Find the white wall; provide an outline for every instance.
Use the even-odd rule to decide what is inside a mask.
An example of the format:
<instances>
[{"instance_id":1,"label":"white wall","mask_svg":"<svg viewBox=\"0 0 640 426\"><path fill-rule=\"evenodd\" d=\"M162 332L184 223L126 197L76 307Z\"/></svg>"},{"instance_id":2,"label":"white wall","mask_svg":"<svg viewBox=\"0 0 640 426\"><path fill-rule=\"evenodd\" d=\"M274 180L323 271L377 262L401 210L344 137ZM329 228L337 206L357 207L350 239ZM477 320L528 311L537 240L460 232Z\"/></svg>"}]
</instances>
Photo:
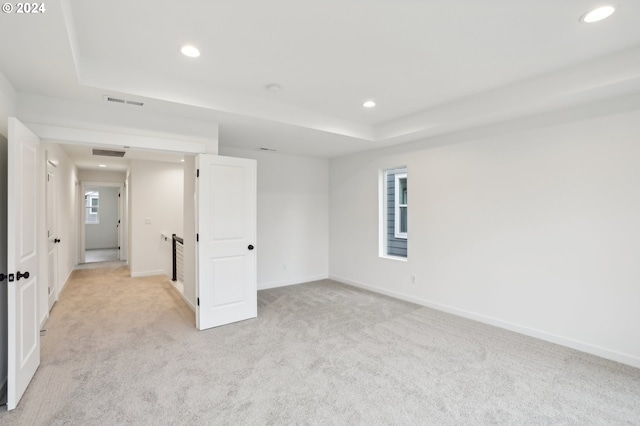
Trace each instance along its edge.
<instances>
[{"instance_id":1,"label":"white wall","mask_svg":"<svg viewBox=\"0 0 640 426\"><path fill-rule=\"evenodd\" d=\"M7 119L11 116L15 117L17 114L17 94L15 89L3 73L0 70L0 135L8 136L8 123Z\"/></svg>"},{"instance_id":2,"label":"white wall","mask_svg":"<svg viewBox=\"0 0 640 426\"><path fill-rule=\"evenodd\" d=\"M124 184L126 176L126 172L113 171L91 170L78 170L78 178L83 182L104 182L117 183Z\"/></svg>"},{"instance_id":3,"label":"white wall","mask_svg":"<svg viewBox=\"0 0 640 426\"><path fill-rule=\"evenodd\" d=\"M90 190L97 190L99 194L99 202L98 213L99 223L95 224L85 224L85 249L106 249L118 247L118 222L119 210L118 197L120 189L117 187L91 187L85 187L85 191Z\"/></svg>"},{"instance_id":4,"label":"white wall","mask_svg":"<svg viewBox=\"0 0 640 426\"><path fill-rule=\"evenodd\" d=\"M429 148L414 145L412 150L402 147L331 160L331 228L330 273L333 278L507 328L640 367L640 270L637 263L640 250L640 142L640 111L636 111L501 136L470 138L466 142ZM409 256L407 262L378 258L378 169L407 164L409 192ZM418 281L411 285L411 274ZM424 144L434 146L433 140Z\"/></svg>"},{"instance_id":5,"label":"white wall","mask_svg":"<svg viewBox=\"0 0 640 426\"><path fill-rule=\"evenodd\" d=\"M329 160L297 156L283 155L278 153L220 147L220 155L256 159L258 166L257 200L258 204L257 233L257 262L258 288L262 289L287 285L327 278L328 274L329 225L328 202Z\"/></svg>"},{"instance_id":6,"label":"white wall","mask_svg":"<svg viewBox=\"0 0 640 426\"><path fill-rule=\"evenodd\" d=\"M183 235L183 166L180 164L132 160L130 179L131 202L130 209L131 214L130 231L131 245L130 268L132 277L162 274L171 276L172 270L172 243L171 236L174 232L179 235ZM167 242L160 236L163 232L168 236Z\"/></svg>"}]
</instances>

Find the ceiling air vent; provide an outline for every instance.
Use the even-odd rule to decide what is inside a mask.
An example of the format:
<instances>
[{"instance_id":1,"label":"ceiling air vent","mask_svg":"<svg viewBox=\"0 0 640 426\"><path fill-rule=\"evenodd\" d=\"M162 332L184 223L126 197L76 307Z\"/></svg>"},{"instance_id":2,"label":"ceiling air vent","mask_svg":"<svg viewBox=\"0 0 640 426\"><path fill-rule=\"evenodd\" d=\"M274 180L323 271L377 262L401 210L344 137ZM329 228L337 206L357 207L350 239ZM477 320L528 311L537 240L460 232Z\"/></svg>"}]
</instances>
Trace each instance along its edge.
<instances>
[{"instance_id":1,"label":"ceiling air vent","mask_svg":"<svg viewBox=\"0 0 640 426\"><path fill-rule=\"evenodd\" d=\"M92 151L93 155L96 156L118 157L120 158L124 157L124 156L126 152L122 151L105 150L101 149L95 149L95 147Z\"/></svg>"},{"instance_id":2,"label":"ceiling air vent","mask_svg":"<svg viewBox=\"0 0 640 426\"><path fill-rule=\"evenodd\" d=\"M103 100L107 102L111 102L115 103L124 104L142 107L145 104L142 102L136 101L123 99L110 96L106 95L104 95Z\"/></svg>"}]
</instances>

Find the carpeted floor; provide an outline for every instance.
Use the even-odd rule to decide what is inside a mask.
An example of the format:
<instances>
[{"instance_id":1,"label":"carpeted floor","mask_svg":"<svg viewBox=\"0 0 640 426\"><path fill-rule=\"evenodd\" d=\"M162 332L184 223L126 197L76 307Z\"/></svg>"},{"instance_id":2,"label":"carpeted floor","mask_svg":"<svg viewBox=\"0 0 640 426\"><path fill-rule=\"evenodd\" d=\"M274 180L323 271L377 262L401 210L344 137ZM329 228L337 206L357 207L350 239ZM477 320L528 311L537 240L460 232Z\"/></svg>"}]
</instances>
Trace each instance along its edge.
<instances>
[{"instance_id":1,"label":"carpeted floor","mask_svg":"<svg viewBox=\"0 0 640 426\"><path fill-rule=\"evenodd\" d=\"M53 310L42 340L42 363L18 408L12 412L0 412L0 424L23 425L281 425L296 424L329 425L493 425L640 425L640 370L548 343L327 280L259 292L259 318L201 332L194 328L194 316L163 277L129 278L127 268L114 268L76 271Z\"/></svg>"}]
</instances>

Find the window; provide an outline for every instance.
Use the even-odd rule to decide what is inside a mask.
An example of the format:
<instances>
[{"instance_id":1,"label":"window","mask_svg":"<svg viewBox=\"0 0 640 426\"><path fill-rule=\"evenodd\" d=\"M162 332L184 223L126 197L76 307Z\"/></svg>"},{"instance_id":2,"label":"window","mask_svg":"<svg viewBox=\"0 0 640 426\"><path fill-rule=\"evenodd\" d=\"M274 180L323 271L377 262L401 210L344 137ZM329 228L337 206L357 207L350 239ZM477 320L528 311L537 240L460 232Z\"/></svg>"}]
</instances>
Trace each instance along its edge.
<instances>
[{"instance_id":1,"label":"window","mask_svg":"<svg viewBox=\"0 0 640 426\"><path fill-rule=\"evenodd\" d=\"M381 212L381 256L386 256L407 259L408 211L408 184L407 171L406 167L399 167L382 171L381 176L381 193L382 197Z\"/></svg>"},{"instance_id":2,"label":"window","mask_svg":"<svg viewBox=\"0 0 640 426\"><path fill-rule=\"evenodd\" d=\"M99 224L99 191L87 191L85 194L85 224Z\"/></svg>"},{"instance_id":3,"label":"window","mask_svg":"<svg viewBox=\"0 0 640 426\"><path fill-rule=\"evenodd\" d=\"M395 214L394 218L395 224L394 228L395 230L395 238L400 238L407 239L407 177L406 173L400 173L395 175L395 197L394 201L395 207Z\"/></svg>"}]
</instances>

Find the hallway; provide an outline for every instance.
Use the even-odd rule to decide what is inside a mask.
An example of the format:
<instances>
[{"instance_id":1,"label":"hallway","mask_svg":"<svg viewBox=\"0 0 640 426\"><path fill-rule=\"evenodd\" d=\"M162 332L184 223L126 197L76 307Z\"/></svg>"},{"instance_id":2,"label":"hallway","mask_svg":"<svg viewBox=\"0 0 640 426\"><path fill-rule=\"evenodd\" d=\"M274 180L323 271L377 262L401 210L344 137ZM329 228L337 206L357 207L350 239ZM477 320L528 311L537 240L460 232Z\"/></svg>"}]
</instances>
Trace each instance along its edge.
<instances>
[{"instance_id":1,"label":"hallway","mask_svg":"<svg viewBox=\"0 0 640 426\"><path fill-rule=\"evenodd\" d=\"M195 337L194 315L172 288L166 276L130 278L128 268L119 262L101 264L115 266L100 268L75 270L53 309L41 335L41 364L18 407L12 412L0 411L0 424L30 425L61 424L119 424L128 423L121 410L122 404L152 406L143 401L135 401L131 398L145 398L150 396L135 388L138 375L151 381L159 391L174 393L174 369L165 366L170 361L162 356L164 343L179 339L185 340L178 346L187 347L189 339ZM160 354L157 358L150 355Z\"/></svg>"}]
</instances>

